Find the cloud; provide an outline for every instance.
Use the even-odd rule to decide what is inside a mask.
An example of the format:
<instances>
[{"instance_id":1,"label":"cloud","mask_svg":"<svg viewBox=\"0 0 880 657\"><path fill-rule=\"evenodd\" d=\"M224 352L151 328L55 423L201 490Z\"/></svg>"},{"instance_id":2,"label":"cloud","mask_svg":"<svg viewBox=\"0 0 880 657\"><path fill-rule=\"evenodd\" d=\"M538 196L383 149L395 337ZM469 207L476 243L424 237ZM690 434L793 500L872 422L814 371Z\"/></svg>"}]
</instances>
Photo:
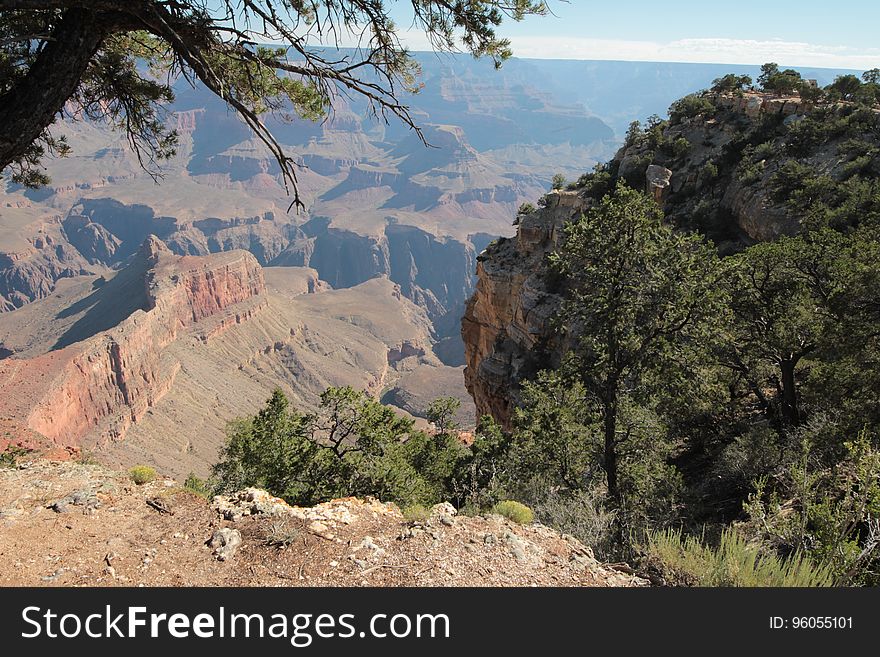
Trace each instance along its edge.
<instances>
[{"instance_id":1,"label":"cloud","mask_svg":"<svg viewBox=\"0 0 880 657\"><path fill-rule=\"evenodd\" d=\"M555 59L647 61L759 65L772 60L784 65L865 70L880 66L880 48L866 48L858 49L846 46L817 45L804 42L777 40L756 40L721 38L691 38L666 42L553 36L511 36L514 55L522 58ZM412 29L400 32L401 42L414 51L431 51L431 45L423 31ZM363 40L353 35L343 33L339 44L346 47L365 46Z\"/></svg>"},{"instance_id":2,"label":"cloud","mask_svg":"<svg viewBox=\"0 0 880 657\"><path fill-rule=\"evenodd\" d=\"M519 57L553 59L585 59L740 64L761 64L772 60L787 65L858 69L863 70L880 65L880 48L856 49L844 46L829 46L779 40L762 41L721 38L702 38L684 39L668 42L635 41L565 37L532 37L520 36L511 39L515 54Z\"/></svg>"}]
</instances>

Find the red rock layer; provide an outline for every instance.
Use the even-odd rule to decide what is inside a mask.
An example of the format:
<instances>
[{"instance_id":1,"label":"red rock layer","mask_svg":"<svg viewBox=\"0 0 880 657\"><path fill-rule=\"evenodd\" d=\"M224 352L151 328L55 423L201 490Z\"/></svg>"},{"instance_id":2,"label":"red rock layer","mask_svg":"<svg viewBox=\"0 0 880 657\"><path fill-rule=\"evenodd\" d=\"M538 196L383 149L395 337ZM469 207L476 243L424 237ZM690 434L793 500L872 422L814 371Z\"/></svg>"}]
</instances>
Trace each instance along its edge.
<instances>
[{"instance_id":1,"label":"red rock layer","mask_svg":"<svg viewBox=\"0 0 880 657\"><path fill-rule=\"evenodd\" d=\"M147 287L149 309L136 311L116 327L61 350L28 360L11 358L0 361L0 418L15 421L44 436L55 445L78 446L86 442L92 445L123 438L127 429L167 393L181 364L163 350L184 331L211 317L218 316L218 327L244 321L264 305L265 285L262 270L253 255L243 251L233 251L205 257L175 257L158 239L150 237L136 257L146 258L150 266L144 282ZM210 326L200 337L205 340L219 329ZM244 302L251 302L248 308L230 309Z\"/></svg>"}]
</instances>

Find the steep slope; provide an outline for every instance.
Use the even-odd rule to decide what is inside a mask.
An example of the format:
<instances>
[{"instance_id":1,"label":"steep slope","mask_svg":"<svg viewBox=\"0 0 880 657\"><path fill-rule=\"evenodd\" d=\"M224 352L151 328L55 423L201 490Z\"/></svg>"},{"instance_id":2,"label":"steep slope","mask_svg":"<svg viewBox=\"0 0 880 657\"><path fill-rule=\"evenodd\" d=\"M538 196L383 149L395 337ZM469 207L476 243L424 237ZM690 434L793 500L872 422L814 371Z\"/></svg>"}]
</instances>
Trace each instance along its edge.
<instances>
[{"instance_id":1,"label":"steep slope","mask_svg":"<svg viewBox=\"0 0 880 657\"><path fill-rule=\"evenodd\" d=\"M497 240L478 257L476 290L467 303L461 326L462 337L465 345L465 384L475 403L478 417L487 413L507 427L519 397L519 383L535 375L540 370L557 366L565 345L558 344L551 322L562 300L552 289L552 283L548 280L546 257L558 244L563 226L588 208L591 200L579 192L552 192L546 196L544 208L520 218L516 237Z\"/></svg>"},{"instance_id":2,"label":"steep slope","mask_svg":"<svg viewBox=\"0 0 880 657\"><path fill-rule=\"evenodd\" d=\"M535 211L520 217L516 238L500 239L479 256L477 287L467 306L461 329L466 349L465 382L475 401L478 414L489 413L507 425L519 398L519 385L541 369L556 367L568 345L561 343L551 323L562 301L549 274L546 256L558 247L565 224L585 211L620 179L652 196L663 209L668 221L680 229L699 231L714 241L722 254L734 253L748 244L798 232L804 221L824 221L839 227L858 224L869 213L878 214L877 180L880 175L880 111L843 102L813 105L796 96L782 97L767 93L748 92L736 94L705 93L673 108L670 120L655 124L626 144L600 172L583 176L576 184L545 196Z\"/></svg>"},{"instance_id":3,"label":"steep slope","mask_svg":"<svg viewBox=\"0 0 880 657\"><path fill-rule=\"evenodd\" d=\"M133 259L132 268L140 277L142 305L110 330L96 333L83 341L30 359L7 358L1 363L2 413L23 419L26 426L48 438L54 444L78 446L88 437L92 443L101 444L122 438L132 423L136 422L168 392L181 365L164 351L180 334L203 320L217 316L218 327L241 321L264 305L265 287L261 270L252 256L244 252L231 252L207 261L173 257L162 243L153 238L146 241ZM102 313L102 303L96 303L70 330L75 330L77 325L96 321L91 315ZM237 313L224 316L226 310L239 305ZM66 332L58 340L65 343Z\"/></svg>"}]
</instances>

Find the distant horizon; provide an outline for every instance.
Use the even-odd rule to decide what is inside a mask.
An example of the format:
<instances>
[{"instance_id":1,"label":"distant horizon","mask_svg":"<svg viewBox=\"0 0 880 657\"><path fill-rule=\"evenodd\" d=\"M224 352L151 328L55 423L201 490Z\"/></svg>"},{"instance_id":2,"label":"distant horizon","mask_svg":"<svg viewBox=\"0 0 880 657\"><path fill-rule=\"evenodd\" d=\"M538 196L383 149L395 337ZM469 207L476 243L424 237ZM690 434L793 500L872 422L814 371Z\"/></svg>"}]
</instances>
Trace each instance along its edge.
<instances>
[{"instance_id":1,"label":"distant horizon","mask_svg":"<svg viewBox=\"0 0 880 657\"><path fill-rule=\"evenodd\" d=\"M704 0L678 0L658 8L653 0L629 0L626 5L585 2L581 0L546 0L552 14L544 17L530 16L520 22L506 21L498 30L499 35L510 39L514 55L521 58L674 63L724 63L742 65L758 65L770 61L795 63L799 67L863 70L880 67L880 48L876 38L876 26L880 21L880 3L863 0L845 0L835 3L787 0L745 0L707 7ZM392 12L401 28L401 40L413 50L427 50L429 45L423 34L413 29L404 8Z\"/></svg>"},{"instance_id":2,"label":"distant horizon","mask_svg":"<svg viewBox=\"0 0 880 657\"><path fill-rule=\"evenodd\" d=\"M513 55L509 61L546 61L639 64L651 64L701 66L726 66L742 68L758 68L765 63L775 62L782 68L805 69L831 71L844 71L856 73L861 73L875 67L831 66L827 65L797 64L777 59L769 59L756 63L748 63L724 61L694 61L608 58L594 57L586 58L519 55L514 48ZM465 51L440 52L426 48L412 48L409 52L413 55L422 55L440 58L452 56L475 61L482 61L491 64L491 60L485 57L477 59ZM331 50L356 50L364 48L354 45L313 44L309 47L318 50L324 49ZM880 68L880 58L875 66Z\"/></svg>"},{"instance_id":3,"label":"distant horizon","mask_svg":"<svg viewBox=\"0 0 880 657\"><path fill-rule=\"evenodd\" d=\"M555 61L601 63L638 64L654 64L700 66L726 66L744 68L758 68L765 63L776 60L770 60L756 64L716 61L686 61L664 60L624 59L590 58L556 57L520 56L514 51L511 61L519 60L526 61ZM839 71L848 71L862 73L870 68L866 68L839 66L824 66L805 64L794 64L781 61L775 61L782 68L805 69L816 70ZM436 51L426 50L411 50L411 54L437 55ZM473 59L471 55L465 52L454 52L439 55L451 54Z\"/></svg>"}]
</instances>

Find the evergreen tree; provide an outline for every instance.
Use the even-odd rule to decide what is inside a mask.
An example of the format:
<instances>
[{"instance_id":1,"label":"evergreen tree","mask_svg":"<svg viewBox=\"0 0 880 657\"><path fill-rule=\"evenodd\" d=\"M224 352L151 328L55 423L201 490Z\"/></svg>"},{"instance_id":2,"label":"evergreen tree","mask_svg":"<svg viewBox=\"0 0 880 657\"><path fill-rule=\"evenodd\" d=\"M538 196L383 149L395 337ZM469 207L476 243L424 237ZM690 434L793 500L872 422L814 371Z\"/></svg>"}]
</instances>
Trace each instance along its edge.
<instances>
[{"instance_id":1,"label":"evergreen tree","mask_svg":"<svg viewBox=\"0 0 880 657\"><path fill-rule=\"evenodd\" d=\"M574 345L567 364L597 407L601 422L602 460L610 499L621 500L620 469L621 454L632 448L644 426L636 412L630 419L623 416L627 409L655 406L658 397L669 395L696 395L698 384L694 374L719 318L723 316L723 303L718 284L720 268L715 250L696 236L678 233L663 223L662 212L653 200L621 183L584 216L566 227L564 242L551 260L566 282L562 330L574 337Z\"/></svg>"}]
</instances>

